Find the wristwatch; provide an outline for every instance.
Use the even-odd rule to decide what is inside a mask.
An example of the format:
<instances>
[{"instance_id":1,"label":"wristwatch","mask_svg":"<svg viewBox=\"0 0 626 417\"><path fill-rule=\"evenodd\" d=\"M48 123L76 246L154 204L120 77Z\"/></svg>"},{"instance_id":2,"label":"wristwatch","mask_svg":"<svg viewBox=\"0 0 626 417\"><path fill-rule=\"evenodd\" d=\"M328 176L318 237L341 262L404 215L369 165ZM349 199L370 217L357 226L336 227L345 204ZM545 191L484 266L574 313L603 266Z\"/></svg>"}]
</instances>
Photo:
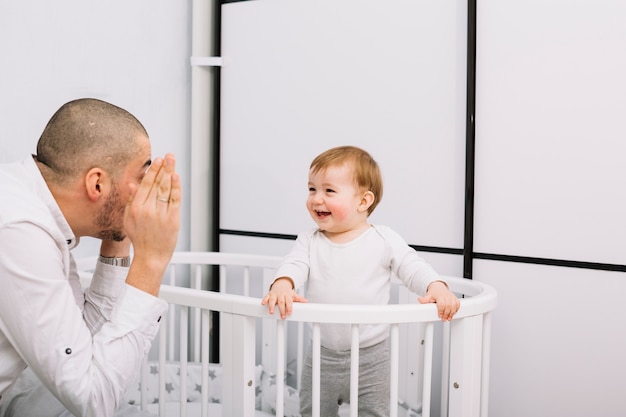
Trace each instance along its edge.
<instances>
[{"instance_id":1,"label":"wristwatch","mask_svg":"<svg viewBox=\"0 0 626 417\"><path fill-rule=\"evenodd\" d=\"M124 257L107 257L100 255L99 257L99 261L105 264L116 266L127 267L131 266L130 265L130 256Z\"/></svg>"}]
</instances>

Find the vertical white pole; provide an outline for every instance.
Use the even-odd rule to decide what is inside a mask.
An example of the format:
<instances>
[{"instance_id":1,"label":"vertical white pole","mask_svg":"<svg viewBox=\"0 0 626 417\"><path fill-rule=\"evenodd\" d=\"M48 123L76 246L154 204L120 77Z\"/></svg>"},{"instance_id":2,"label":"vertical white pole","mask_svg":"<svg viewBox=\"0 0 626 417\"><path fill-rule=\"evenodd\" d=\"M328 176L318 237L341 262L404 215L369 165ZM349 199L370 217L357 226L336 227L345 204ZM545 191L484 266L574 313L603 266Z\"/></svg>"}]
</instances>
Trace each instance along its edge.
<instances>
[{"instance_id":1,"label":"vertical white pole","mask_svg":"<svg viewBox=\"0 0 626 417\"><path fill-rule=\"evenodd\" d=\"M190 249L196 251L205 251L216 250L211 245L211 237L219 225L212 224L212 213L215 208L212 199L212 174L210 170L214 165L208 162L214 159L213 151L211 145L215 140L211 135L213 124L212 109L211 102L216 90L216 86L213 80L218 69L210 67L191 65L191 147L190 202ZM212 47L214 40L214 19L216 7L214 0L193 0L192 7L192 43L191 48L193 57L208 57L213 54Z\"/></svg>"}]
</instances>

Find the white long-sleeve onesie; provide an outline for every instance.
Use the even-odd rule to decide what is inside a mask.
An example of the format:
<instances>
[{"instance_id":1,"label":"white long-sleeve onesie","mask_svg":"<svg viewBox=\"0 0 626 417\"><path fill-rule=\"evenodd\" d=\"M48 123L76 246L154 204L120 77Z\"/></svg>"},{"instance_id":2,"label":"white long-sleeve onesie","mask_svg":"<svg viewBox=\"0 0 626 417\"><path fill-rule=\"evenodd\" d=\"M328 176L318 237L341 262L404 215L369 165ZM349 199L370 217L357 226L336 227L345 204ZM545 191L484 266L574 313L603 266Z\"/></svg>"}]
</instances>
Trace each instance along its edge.
<instances>
[{"instance_id":1,"label":"white long-sleeve onesie","mask_svg":"<svg viewBox=\"0 0 626 417\"><path fill-rule=\"evenodd\" d=\"M418 255L405 241L400 235L388 227L379 225L373 226L350 242L338 244L331 241L318 229L313 230L299 235L293 248L277 268L275 278L288 276L293 280L297 290L306 289L306 296L310 302L341 304L388 304L390 296L390 287L391 279L395 274L411 291L424 295L430 282L441 280L435 270ZM327 325L321 325L321 345L327 348L339 351L351 349L351 333L348 325ZM360 325L360 348L372 346L384 340L388 334L388 325Z\"/></svg>"}]
</instances>

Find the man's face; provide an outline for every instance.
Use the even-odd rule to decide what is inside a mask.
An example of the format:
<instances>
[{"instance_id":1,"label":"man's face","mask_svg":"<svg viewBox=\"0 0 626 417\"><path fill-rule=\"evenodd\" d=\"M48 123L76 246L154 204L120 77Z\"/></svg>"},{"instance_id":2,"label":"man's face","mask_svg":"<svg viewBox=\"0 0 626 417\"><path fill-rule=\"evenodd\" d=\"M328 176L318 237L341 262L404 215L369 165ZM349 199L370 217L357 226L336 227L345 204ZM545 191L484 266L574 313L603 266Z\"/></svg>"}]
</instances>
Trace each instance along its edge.
<instances>
[{"instance_id":1,"label":"man's face","mask_svg":"<svg viewBox=\"0 0 626 417\"><path fill-rule=\"evenodd\" d=\"M112 180L110 192L99 211L95 221L99 231L97 237L103 240L107 240L122 241L126 235L124 231L124 216L126 205L130 196L130 189L129 184L132 183L138 187L151 163L150 155L151 151L148 138L143 137L139 139L140 149L136 156L126 168L121 176L118 180Z\"/></svg>"}]
</instances>

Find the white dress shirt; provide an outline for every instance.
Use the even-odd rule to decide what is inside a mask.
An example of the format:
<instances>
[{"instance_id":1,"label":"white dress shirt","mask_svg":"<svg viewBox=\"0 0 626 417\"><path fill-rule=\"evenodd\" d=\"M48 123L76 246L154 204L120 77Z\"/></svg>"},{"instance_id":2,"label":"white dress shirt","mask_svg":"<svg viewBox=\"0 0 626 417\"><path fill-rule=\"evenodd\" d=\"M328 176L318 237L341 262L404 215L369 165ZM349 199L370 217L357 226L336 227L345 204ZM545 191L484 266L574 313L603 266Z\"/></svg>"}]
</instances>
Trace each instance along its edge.
<instances>
[{"instance_id":1,"label":"white dress shirt","mask_svg":"<svg viewBox=\"0 0 626 417\"><path fill-rule=\"evenodd\" d=\"M435 270L418 255L405 241L400 235L388 227L379 225L373 225L369 229L350 242L342 243L333 243L318 228L299 235L293 248L277 268L275 278L287 276L293 279L296 290L306 285L306 297L310 302L340 304L366 304L383 305L389 303L391 278L396 275L411 291L424 295L429 284L440 279ZM326 348L338 351L349 350L351 345L350 325L337 325L325 324L320 326L321 344ZM369 347L385 340L388 334L388 325L359 325L360 347Z\"/></svg>"},{"instance_id":2,"label":"white dress shirt","mask_svg":"<svg viewBox=\"0 0 626 417\"><path fill-rule=\"evenodd\" d=\"M125 391L138 372L140 364L158 330L158 321L167 308L167 303L124 283L128 268L106 265L98 262L89 288L83 293L73 257L70 252L78 243L33 160L30 156L21 162L0 165L0 289L0 395L26 366L30 367L51 392L76 416L110 416L122 401Z\"/></svg>"}]
</instances>

